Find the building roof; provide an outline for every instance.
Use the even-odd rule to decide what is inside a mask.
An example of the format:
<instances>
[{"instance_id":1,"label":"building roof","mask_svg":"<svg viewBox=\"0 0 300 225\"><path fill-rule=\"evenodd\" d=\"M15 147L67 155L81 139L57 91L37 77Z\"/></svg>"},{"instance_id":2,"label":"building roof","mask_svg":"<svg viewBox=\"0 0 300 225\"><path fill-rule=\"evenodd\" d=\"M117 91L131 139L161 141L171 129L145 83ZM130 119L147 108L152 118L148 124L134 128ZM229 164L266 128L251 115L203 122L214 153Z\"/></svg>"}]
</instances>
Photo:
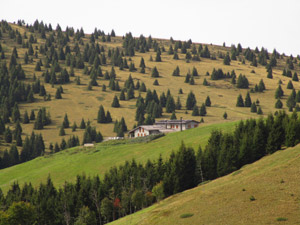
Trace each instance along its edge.
<instances>
[{"instance_id":1,"label":"building roof","mask_svg":"<svg viewBox=\"0 0 300 225\"><path fill-rule=\"evenodd\" d=\"M200 123L200 122L193 120L162 120L155 122L155 124L160 125L168 123L169 124L178 124L183 123L181 124L186 124L191 122Z\"/></svg>"},{"instance_id":2,"label":"building roof","mask_svg":"<svg viewBox=\"0 0 300 225\"><path fill-rule=\"evenodd\" d=\"M142 125L140 126L139 126L129 131L129 133L133 132L138 129L140 128L144 128L146 130L151 131L158 130L158 131L163 129L166 128L160 125Z\"/></svg>"}]
</instances>

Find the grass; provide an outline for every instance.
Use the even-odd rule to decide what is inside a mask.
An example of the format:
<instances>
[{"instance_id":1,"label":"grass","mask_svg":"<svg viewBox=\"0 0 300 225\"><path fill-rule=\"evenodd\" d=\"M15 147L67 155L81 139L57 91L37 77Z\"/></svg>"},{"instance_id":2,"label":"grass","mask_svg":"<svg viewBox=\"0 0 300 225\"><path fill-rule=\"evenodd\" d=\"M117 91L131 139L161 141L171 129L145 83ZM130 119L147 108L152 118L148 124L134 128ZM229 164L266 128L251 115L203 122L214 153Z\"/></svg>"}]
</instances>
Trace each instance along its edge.
<instances>
[{"instance_id":1,"label":"grass","mask_svg":"<svg viewBox=\"0 0 300 225\"><path fill-rule=\"evenodd\" d=\"M276 110L274 107L276 101L274 97L275 89L277 88L279 79L283 82L282 87L285 93L283 102L292 91L285 88L290 78L282 76L282 70L285 66L286 57L277 60L278 67L273 68L273 79L266 79L267 73L265 67L260 65L256 67L251 66L248 60L245 65L238 61L232 61L230 66L225 66L222 59L213 60L202 58L200 62L190 61L190 63L186 63L184 54L179 53L180 60L172 60L173 55L168 55L166 51L162 53L162 62L149 62L150 55L155 59L155 53L152 48L148 53L140 53L137 51L135 56L131 58L137 68L143 56L146 66L146 73L142 74L138 72L130 72L126 69L120 70L116 66L115 69L121 89L130 73L136 83L138 80L146 84L147 89L156 90L159 95L169 89L176 100L179 95L183 107L185 104L188 92L193 91L196 97L199 107L209 95L212 102L212 107L207 107L208 114L204 119L205 123L209 124L220 123L224 122L223 115L226 110L228 116L227 121L235 121L252 117L258 117L258 115L251 113L249 108L236 108L236 98L240 92L244 98L248 90L238 89L231 84L229 80L212 81L204 75L207 71L211 73L214 68L222 68L224 72L236 71L237 76L241 73L246 75L249 80L251 89L262 79L264 80L267 90L263 93L251 93L251 97L254 102L258 98L263 111L265 115ZM55 92L58 85L45 84L46 91L52 95L52 101L44 101L36 94L37 102L20 104L19 106L22 116L26 109L29 113L32 109L36 110L41 107L45 107L50 110L53 123L45 129L37 132L42 133L47 148L50 142L61 142L62 137L58 136L58 128L61 124L65 113L67 113L71 124L75 122L79 125L82 118L86 121L90 120L92 125L96 127L105 137L115 136L113 129L113 123L107 124L97 124L96 120L97 114L100 104L104 106L105 110L109 110L114 121L123 117L125 118L128 128L131 129L135 123L135 99L128 101L120 101L121 108L112 108L111 103L115 95L120 93L107 89L106 93L101 90L104 83L108 88L108 81L101 78L97 80L99 87L93 87L92 91L87 91L87 85L90 79L89 76L83 74L83 70L75 69L75 76L79 76L81 81L81 85L76 85L74 81L75 77L71 77L71 83L63 85L64 90L63 99L59 100L54 99ZM35 65L39 58L43 60L45 56L40 53L38 59L34 58L32 63L25 65L23 61L24 55L26 50L8 38L5 34L1 43L6 52L5 53L8 60L14 46L16 46L18 51L19 56L18 63L21 63L26 73L28 78L25 82L32 82L33 73L43 81L41 74L45 69L43 66L41 72L34 71ZM199 75L195 80L195 85L184 84L185 76L193 67L197 68ZM104 47L107 54L108 48L122 47L122 37L113 37L111 43L98 42ZM191 110L186 115L184 106L181 110L176 110L176 114L177 118L200 120L202 118L191 116ZM160 85L155 87L153 84L154 78L151 78L151 69L156 65L161 76L158 80ZM211 53L216 55L220 52L230 51L230 48L213 45L208 46ZM83 130L78 129L75 133L70 129L66 129L65 140L71 135L77 135L82 141L83 134ZM23 125L23 140L27 134L31 134L33 127L33 121L29 124ZM170 44L169 40L165 40L157 39L156 41L167 50ZM17 29L22 33L27 32L27 37L31 33L23 27L12 24L13 29ZM180 69L180 77L175 77L171 75L177 65ZM101 66L103 73L111 70L111 64ZM33 44L34 48L46 42L37 35L38 44ZM202 83L205 77L211 85L205 87ZM300 89L300 82L293 82L295 89ZM88 33L83 39L84 43L89 43L89 37ZM67 44L72 48L75 46L71 36L71 42ZM164 120L172 115L168 113L164 113ZM183 95L178 94L179 87L183 89ZM299 66L295 64L295 71L299 72ZM63 61L60 62L62 68L66 67ZM0 149L5 149L7 146L0 145ZM138 91L135 91L135 97L139 95ZM145 98L145 93L140 94ZM254 69L256 73L250 73ZM130 57L126 57L128 62ZM68 66L67 71L71 70ZM85 46L81 46L82 50Z\"/></svg>"},{"instance_id":2,"label":"grass","mask_svg":"<svg viewBox=\"0 0 300 225\"><path fill-rule=\"evenodd\" d=\"M225 131L230 131L235 127L236 122L228 122L223 124L201 125L200 127L180 132L171 133L167 135L147 143L142 142L134 143L128 143L132 140L109 141L101 143L93 148L87 148L77 147L65 150L49 156L39 157L31 161L8 168L0 170L0 187L3 191L7 191L10 186L14 181L18 181L20 185L26 182L30 182L35 186L39 185L40 181L44 183L49 173L53 180L54 184L58 186L62 185L66 181L75 181L76 175L84 173L91 176L98 175L102 176L110 167L120 165L126 160L130 161L134 157L138 163L145 163L148 159L153 160L157 160L160 154L166 159L173 150L177 151L182 141L188 146L192 146L196 151L199 145L204 147L213 129L221 129Z\"/></svg>"},{"instance_id":3,"label":"grass","mask_svg":"<svg viewBox=\"0 0 300 225\"><path fill-rule=\"evenodd\" d=\"M300 191L299 186L300 144L298 146L279 151L243 168L243 172L232 176L232 174L219 178L208 183L172 196L150 207L111 223L112 225L161 224L242 224L278 224L283 223L288 220L288 224L300 224ZM187 219L178 220L179 215L184 215L188 212L195 215ZM249 203L249 193L251 193L257 200ZM278 182L284 178L284 183ZM240 191L243 189L248 191Z\"/></svg>"}]
</instances>

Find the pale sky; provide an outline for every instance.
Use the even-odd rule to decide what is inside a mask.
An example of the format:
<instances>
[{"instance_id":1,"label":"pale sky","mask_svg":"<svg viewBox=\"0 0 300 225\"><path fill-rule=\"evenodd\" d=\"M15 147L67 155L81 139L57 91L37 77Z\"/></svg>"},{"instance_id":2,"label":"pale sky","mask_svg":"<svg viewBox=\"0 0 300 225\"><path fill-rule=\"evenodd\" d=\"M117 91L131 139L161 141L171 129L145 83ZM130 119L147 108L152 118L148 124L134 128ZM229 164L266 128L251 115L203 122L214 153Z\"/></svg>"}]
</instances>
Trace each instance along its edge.
<instances>
[{"instance_id":1,"label":"pale sky","mask_svg":"<svg viewBox=\"0 0 300 225\"><path fill-rule=\"evenodd\" d=\"M64 30L68 26L76 28L83 27L85 33L92 33L95 27L102 30L106 33L114 29L117 35L123 35L130 31L135 36L142 35L168 39L172 36L176 40L186 40L191 39L196 42L221 45L225 42L226 46L241 43L243 48L266 47L271 53L275 47L281 53L300 55L300 0L294 0L205 0L153 0L149 1L137 0L100 0L96 1L90 0L75 0L71 1L57 0L46 1L40 0L9 0L1 3L0 12L0 18L12 22L22 19L31 24L37 19L52 24L54 29L58 22Z\"/></svg>"}]
</instances>

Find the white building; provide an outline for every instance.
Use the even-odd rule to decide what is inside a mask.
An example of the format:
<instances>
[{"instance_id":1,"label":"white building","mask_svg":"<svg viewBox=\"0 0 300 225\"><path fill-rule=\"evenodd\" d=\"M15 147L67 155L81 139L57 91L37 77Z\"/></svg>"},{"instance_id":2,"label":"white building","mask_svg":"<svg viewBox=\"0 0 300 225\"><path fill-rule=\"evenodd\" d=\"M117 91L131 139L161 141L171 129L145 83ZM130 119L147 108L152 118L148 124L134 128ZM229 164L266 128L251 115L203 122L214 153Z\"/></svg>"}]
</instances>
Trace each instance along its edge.
<instances>
[{"instance_id":1,"label":"white building","mask_svg":"<svg viewBox=\"0 0 300 225\"><path fill-rule=\"evenodd\" d=\"M159 121L154 123L156 124L152 125L142 125L137 127L128 132L129 137L142 137L154 134L164 133L168 133L173 132L185 130L193 128L198 127L199 122L194 120L163 120Z\"/></svg>"}]
</instances>

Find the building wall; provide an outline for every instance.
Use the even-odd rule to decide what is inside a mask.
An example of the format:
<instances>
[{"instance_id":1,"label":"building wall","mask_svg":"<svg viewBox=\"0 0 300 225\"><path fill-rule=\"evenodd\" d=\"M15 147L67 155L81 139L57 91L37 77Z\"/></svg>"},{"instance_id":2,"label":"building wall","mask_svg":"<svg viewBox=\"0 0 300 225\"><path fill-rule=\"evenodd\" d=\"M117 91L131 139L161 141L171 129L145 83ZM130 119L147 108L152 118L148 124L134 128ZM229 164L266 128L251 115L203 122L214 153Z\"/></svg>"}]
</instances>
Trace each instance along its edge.
<instances>
[{"instance_id":1,"label":"building wall","mask_svg":"<svg viewBox=\"0 0 300 225\"><path fill-rule=\"evenodd\" d=\"M185 130L193 128L198 127L198 123L194 122L190 122L186 124L182 124L182 130ZM180 123L173 123L171 124L167 124L167 129L173 129L177 131L180 131Z\"/></svg>"},{"instance_id":2,"label":"building wall","mask_svg":"<svg viewBox=\"0 0 300 225\"><path fill-rule=\"evenodd\" d=\"M149 135L149 131L143 128L139 128L135 130L134 133L134 137L139 137L148 136Z\"/></svg>"}]
</instances>

